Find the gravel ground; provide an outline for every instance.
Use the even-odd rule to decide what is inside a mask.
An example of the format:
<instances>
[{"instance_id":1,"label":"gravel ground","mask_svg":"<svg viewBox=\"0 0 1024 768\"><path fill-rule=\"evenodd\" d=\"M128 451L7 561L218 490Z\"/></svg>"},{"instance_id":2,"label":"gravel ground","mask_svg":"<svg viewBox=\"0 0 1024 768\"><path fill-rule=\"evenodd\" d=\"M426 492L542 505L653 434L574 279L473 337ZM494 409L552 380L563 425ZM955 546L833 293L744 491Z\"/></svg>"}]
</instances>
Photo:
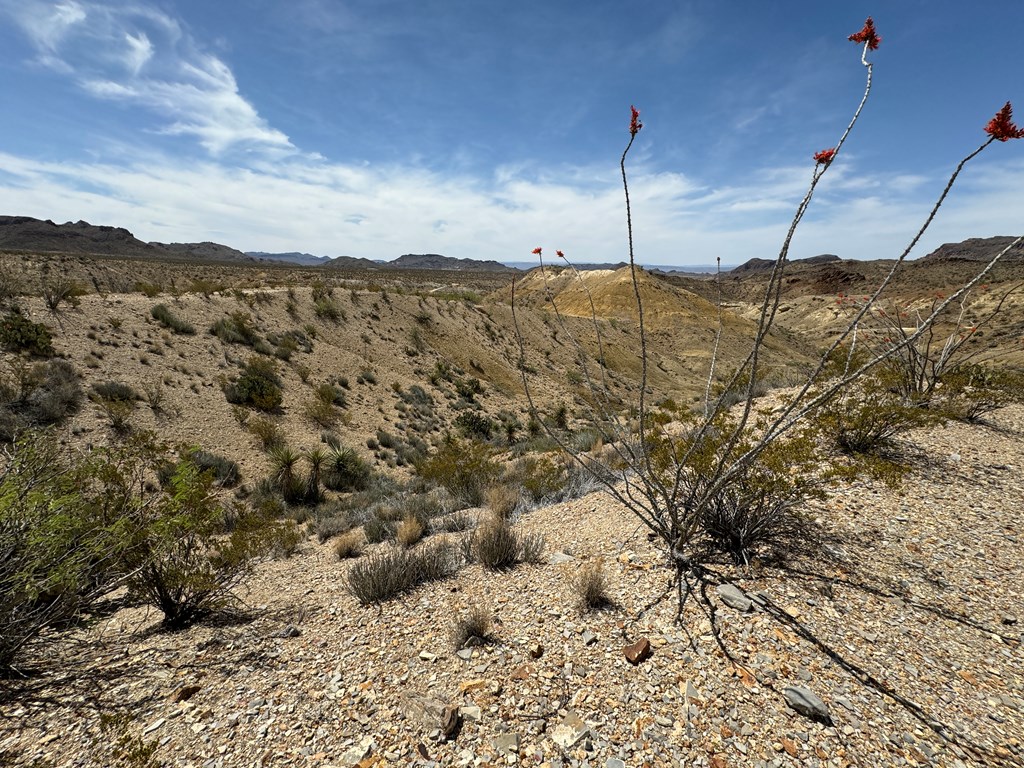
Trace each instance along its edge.
<instances>
[{"instance_id":1,"label":"gravel ground","mask_svg":"<svg viewBox=\"0 0 1024 768\"><path fill-rule=\"evenodd\" d=\"M822 551L784 568L715 566L709 570L702 598L691 594L677 623L676 594L662 555L628 513L600 494L533 511L521 522L525 530L546 535L549 562L496 573L471 564L457 575L375 608L360 607L344 587L348 564L311 539L297 557L261 564L244 593L249 618L169 634L156 631L158 616L141 608L124 608L93 626L47 647L47 657L33 660L38 675L9 688L0 705L0 762L58 766L127 765L132 747L153 743L156 759L170 766L439 766L504 765L551 766L957 766L1024 765L1023 547L1024 409L1014 406L994 415L991 426L954 425L913 435L915 467L899 492L868 481L842 487L814 507L830 535ZM582 614L570 584L576 570L600 557L614 605ZM450 639L455 620L476 605L494 612L493 643L457 651ZM826 709L815 720L787 705L784 690L809 690ZM646 638L651 656L633 665L623 649ZM729 582L741 591L726 604L718 586Z\"/></svg>"}]
</instances>

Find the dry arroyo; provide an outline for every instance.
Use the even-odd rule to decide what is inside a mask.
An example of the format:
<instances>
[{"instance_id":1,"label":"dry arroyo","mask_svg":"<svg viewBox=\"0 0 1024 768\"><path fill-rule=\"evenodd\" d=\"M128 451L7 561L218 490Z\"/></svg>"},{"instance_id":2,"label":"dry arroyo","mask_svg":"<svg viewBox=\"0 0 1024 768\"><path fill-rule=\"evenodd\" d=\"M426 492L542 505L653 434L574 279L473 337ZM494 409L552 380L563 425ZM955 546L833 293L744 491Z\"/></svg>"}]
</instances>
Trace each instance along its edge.
<instances>
[{"instance_id":1,"label":"dry arroyo","mask_svg":"<svg viewBox=\"0 0 1024 768\"><path fill-rule=\"evenodd\" d=\"M156 747L152 759L172 766L595 766L1011 766L1024 764L1024 593L1024 445L1024 407L997 412L989 425L954 425L913 435L905 446L915 466L900 491L863 481L838 489L813 510L830 534L821 553L783 568L711 565L703 594L691 594L677 623L675 594L662 556L629 514L599 494L531 512L520 525L547 537L547 563L496 573L475 566L378 607L362 607L345 590L347 564L311 539L297 557L262 564L245 592L246 616L170 634L157 632L157 615L129 606L59 640L31 664L29 678L4 682L0 760L54 766L145 765L145 745ZM596 612L580 613L569 577L595 558L602 558L614 604ZM493 611L492 643L455 649L450 636L457 619L475 605Z\"/></svg>"}]
</instances>

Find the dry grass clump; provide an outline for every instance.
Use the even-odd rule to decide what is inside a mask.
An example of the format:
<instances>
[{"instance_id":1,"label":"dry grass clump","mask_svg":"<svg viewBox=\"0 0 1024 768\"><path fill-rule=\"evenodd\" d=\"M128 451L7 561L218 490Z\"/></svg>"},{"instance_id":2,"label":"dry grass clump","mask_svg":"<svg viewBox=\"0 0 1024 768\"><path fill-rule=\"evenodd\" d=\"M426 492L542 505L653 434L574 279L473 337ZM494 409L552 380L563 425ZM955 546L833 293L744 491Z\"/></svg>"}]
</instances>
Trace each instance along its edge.
<instances>
[{"instance_id":1,"label":"dry grass clump","mask_svg":"<svg viewBox=\"0 0 1024 768\"><path fill-rule=\"evenodd\" d=\"M476 528L470 540L470 549L474 558L486 567L495 570L508 569L521 562L539 562L544 548L544 536L537 534L522 534L514 529L506 520L496 516L488 519Z\"/></svg>"},{"instance_id":2,"label":"dry grass clump","mask_svg":"<svg viewBox=\"0 0 1024 768\"><path fill-rule=\"evenodd\" d=\"M366 542L365 537L361 528L351 530L337 538L333 546L334 553L338 559L348 559L360 556L363 553Z\"/></svg>"},{"instance_id":3,"label":"dry grass clump","mask_svg":"<svg viewBox=\"0 0 1024 768\"><path fill-rule=\"evenodd\" d=\"M412 515L408 515L402 519L397 528L396 535L396 539L400 545L407 548L412 546L419 542L423 537L426 531L426 527L420 519Z\"/></svg>"},{"instance_id":4,"label":"dry grass clump","mask_svg":"<svg viewBox=\"0 0 1024 768\"><path fill-rule=\"evenodd\" d=\"M481 605L475 605L468 612L457 619L452 631L452 643L456 650L468 647L483 645L489 643L492 639L489 634L492 626L492 612L487 608Z\"/></svg>"},{"instance_id":5,"label":"dry grass clump","mask_svg":"<svg viewBox=\"0 0 1024 768\"><path fill-rule=\"evenodd\" d=\"M420 584L445 578L455 573L461 564L457 548L449 542L442 539L414 549L390 548L356 563L348 570L347 583L349 591L364 605L378 603L412 589Z\"/></svg>"},{"instance_id":6,"label":"dry grass clump","mask_svg":"<svg viewBox=\"0 0 1024 768\"><path fill-rule=\"evenodd\" d=\"M608 583L604 568L603 558L597 558L582 565L570 578L569 582L572 589L577 598L580 611L585 612L602 608L612 604L608 591Z\"/></svg>"},{"instance_id":7,"label":"dry grass clump","mask_svg":"<svg viewBox=\"0 0 1024 768\"><path fill-rule=\"evenodd\" d=\"M506 520L512 517L520 503L521 497L521 489L516 485L502 483L493 485L487 488L484 493L485 504L494 514Z\"/></svg>"}]
</instances>

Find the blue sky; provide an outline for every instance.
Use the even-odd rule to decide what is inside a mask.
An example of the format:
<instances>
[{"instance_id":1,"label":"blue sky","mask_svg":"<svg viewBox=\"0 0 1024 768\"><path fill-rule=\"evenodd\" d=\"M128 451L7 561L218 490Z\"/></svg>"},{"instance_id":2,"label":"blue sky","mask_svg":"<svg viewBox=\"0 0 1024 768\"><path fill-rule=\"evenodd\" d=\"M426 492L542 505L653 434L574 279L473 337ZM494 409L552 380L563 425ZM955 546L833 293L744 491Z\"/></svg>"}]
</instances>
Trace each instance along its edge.
<instances>
[{"instance_id":1,"label":"blue sky","mask_svg":"<svg viewBox=\"0 0 1024 768\"><path fill-rule=\"evenodd\" d=\"M851 258L894 257L905 247L958 160L986 139L982 127L1008 99L1019 106L1018 124L1024 122L1024 80L1020 73L1019 40L1024 28L1024 2L991 0L972 10L956 0L670 2L411 0L0 0L0 95L5 119L0 141L0 213L125 226L144 241L218 241L242 250L293 251L390 259L407 252L433 252L461 258L528 260L532 247L561 248L577 262L623 260L626 240L617 160L628 138L629 105L639 106L645 126L629 156L638 260L650 264L728 264L774 256L813 171L813 152L836 144L865 85L859 46L845 40L872 14L884 41L874 54L875 86L861 121L825 179L793 246L793 258L828 252ZM971 164L915 256L966 237L1019 234L1024 224L1024 141L995 143Z\"/></svg>"}]
</instances>

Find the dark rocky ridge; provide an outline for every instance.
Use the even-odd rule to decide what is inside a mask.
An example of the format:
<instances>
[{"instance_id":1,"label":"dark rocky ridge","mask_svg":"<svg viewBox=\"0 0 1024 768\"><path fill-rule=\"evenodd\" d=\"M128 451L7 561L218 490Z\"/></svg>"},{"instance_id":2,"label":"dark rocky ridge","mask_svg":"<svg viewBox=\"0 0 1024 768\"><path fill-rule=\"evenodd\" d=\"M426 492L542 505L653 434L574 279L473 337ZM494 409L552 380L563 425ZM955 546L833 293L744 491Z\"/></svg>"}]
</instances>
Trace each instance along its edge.
<instances>
[{"instance_id":1,"label":"dark rocky ridge","mask_svg":"<svg viewBox=\"0 0 1024 768\"><path fill-rule=\"evenodd\" d=\"M297 264L304 266L319 266L324 265L330 262L331 258L327 256L315 256L309 253L295 252L273 253L256 251L258 252L246 252L246 255L260 261L268 261L283 262Z\"/></svg>"},{"instance_id":2,"label":"dark rocky ridge","mask_svg":"<svg viewBox=\"0 0 1024 768\"><path fill-rule=\"evenodd\" d=\"M775 264L774 260L759 258L755 257L730 270L733 273L740 273L771 268ZM839 256L832 254L822 254L816 256L790 261L791 264L823 264L841 261Z\"/></svg>"},{"instance_id":3,"label":"dark rocky ridge","mask_svg":"<svg viewBox=\"0 0 1024 768\"><path fill-rule=\"evenodd\" d=\"M25 216L0 216L0 249L84 254L91 253L118 256L158 256L163 254L163 249L137 239L126 229L109 226L94 226L84 221L70 222L58 225L48 219L44 221Z\"/></svg>"},{"instance_id":4,"label":"dark rocky ridge","mask_svg":"<svg viewBox=\"0 0 1024 768\"><path fill-rule=\"evenodd\" d=\"M437 254L405 254L387 263L387 267L401 269L450 270L469 269L487 271L512 271L512 268L498 262L448 257Z\"/></svg>"},{"instance_id":5,"label":"dark rocky ridge","mask_svg":"<svg viewBox=\"0 0 1024 768\"><path fill-rule=\"evenodd\" d=\"M958 243L946 243L931 253L921 258L920 262L957 261L981 262L989 260L1017 238L1013 236L996 236L987 238L970 238ZM1024 260L1024 242L1014 248L1003 257L1004 260Z\"/></svg>"}]
</instances>

